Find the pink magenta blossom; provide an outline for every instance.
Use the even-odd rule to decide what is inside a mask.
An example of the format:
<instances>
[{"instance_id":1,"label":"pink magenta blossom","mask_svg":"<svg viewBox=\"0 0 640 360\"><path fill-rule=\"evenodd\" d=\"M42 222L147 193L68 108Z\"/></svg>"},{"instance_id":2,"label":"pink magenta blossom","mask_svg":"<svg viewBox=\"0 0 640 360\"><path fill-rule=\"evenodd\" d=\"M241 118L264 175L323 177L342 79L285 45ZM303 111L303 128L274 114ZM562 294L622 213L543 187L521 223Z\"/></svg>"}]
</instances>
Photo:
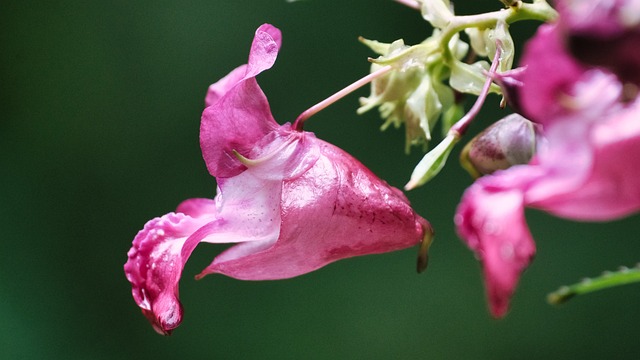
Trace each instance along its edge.
<instances>
[{"instance_id":1,"label":"pink magenta blossom","mask_svg":"<svg viewBox=\"0 0 640 360\"><path fill-rule=\"evenodd\" d=\"M381 180L359 162L342 150L315 137L312 133L293 130L289 123L281 126L274 121L266 98L254 77L274 64L280 45L280 30L265 23L256 32L247 64L239 67L210 87L206 99L207 106L202 116L200 139L203 156L209 171L217 179L218 191L215 199L189 199L180 204L176 211L149 221L135 238L124 267L135 300L158 333L168 334L181 323L183 312L178 296L178 283L185 263L199 242L220 243L238 243L218 256L196 278L215 272L244 280L265 280L289 278L310 272L336 260L360 255L389 252L430 241L432 233L429 223L414 212L402 193Z\"/></svg>"},{"instance_id":2,"label":"pink magenta blossom","mask_svg":"<svg viewBox=\"0 0 640 360\"><path fill-rule=\"evenodd\" d=\"M561 16L558 24L542 26L526 47L522 62L527 70L518 74L515 104L521 107L521 113L541 126L544 139L538 143L536 155L528 164L515 166L478 179L464 194L455 219L459 234L482 262L491 313L498 318L505 315L521 273L529 264L535 253L535 245L524 216L524 207L540 209L564 218L587 221L607 221L625 216L640 210L640 167L634 163L640 152L640 101L636 98L635 77L625 78L629 64L625 62L625 72L618 67L596 66L569 48L569 39L588 28L583 17L573 29L574 20L566 10L579 3L587 12L589 5L605 6L603 1L567 1L560 4ZM607 37L615 26L608 24L603 31L600 24L596 33L600 39ZM621 34L637 34L637 23L634 28L612 33L622 42ZM590 19L612 18L603 13ZM637 76L640 70L636 61L633 73ZM563 22L563 15L569 17L571 21ZM601 51L597 46L592 46L591 51ZM610 63L621 63L612 58Z\"/></svg>"}]
</instances>

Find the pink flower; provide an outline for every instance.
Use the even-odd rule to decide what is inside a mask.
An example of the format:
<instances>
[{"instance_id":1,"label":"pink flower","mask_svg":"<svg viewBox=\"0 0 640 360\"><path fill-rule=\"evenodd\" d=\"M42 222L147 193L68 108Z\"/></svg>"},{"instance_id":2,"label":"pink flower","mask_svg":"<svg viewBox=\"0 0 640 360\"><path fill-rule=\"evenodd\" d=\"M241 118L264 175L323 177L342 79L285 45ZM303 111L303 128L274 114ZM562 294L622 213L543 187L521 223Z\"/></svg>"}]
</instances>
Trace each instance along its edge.
<instances>
[{"instance_id":1,"label":"pink flower","mask_svg":"<svg viewBox=\"0 0 640 360\"><path fill-rule=\"evenodd\" d=\"M199 242L222 243L239 243L219 255L196 278L215 272L244 280L264 280L289 278L310 272L336 260L361 255L388 252L430 241L432 233L429 223L414 212L402 193L378 178L360 163L342 150L315 137L312 133L293 130L289 124L279 126L272 117L267 100L254 77L274 64L280 44L280 30L266 23L257 30L250 52L248 64L241 66L210 87L206 101L208 106L202 116L200 140L204 158L210 173L217 178L218 193L214 199L190 199L179 205L176 211L149 221L135 238L124 269L132 288L133 298L159 334L169 334L182 320L182 307L178 299L178 284L185 262Z\"/></svg>"},{"instance_id":2,"label":"pink flower","mask_svg":"<svg viewBox=\"0 0 640 360\"><path fill-rule=\"evenodd\" d=\"M535 246L524 217L524 207L537 208L565 218L590 221L607 221L625 216L640 210L640 168L632 162L640 153L640 102L633 92L629 93L625 83L636 79L627 79L614 68L595 67L584 62L567 48L567 36L573 36L572 28L561 20L557 25L543 25L526 47L522 62L527 68L518 78L522 83L515 100L523 114L542 126L544 140L538 144L536 156L527 164L515 166L479 179L465 192L455 218L459 234L482 262L491 313L497 317L504 316L522 271L528 266L535 253ZM640 72L635 62L635 75Z\"/></svg>"}]
</instances>

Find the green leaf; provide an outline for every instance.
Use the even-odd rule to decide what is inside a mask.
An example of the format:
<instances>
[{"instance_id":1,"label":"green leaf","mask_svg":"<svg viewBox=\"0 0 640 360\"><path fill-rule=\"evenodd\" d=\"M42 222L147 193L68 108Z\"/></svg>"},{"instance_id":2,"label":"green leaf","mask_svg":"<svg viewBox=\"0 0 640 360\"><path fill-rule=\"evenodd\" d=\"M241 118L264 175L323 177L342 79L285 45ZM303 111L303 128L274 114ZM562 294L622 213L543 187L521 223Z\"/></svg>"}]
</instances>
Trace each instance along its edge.
<instances>
[{"instance_id":1,"label":"green leaf","mask_svg":"<svg viewBox=\"0 0 640 360\"><path fill-rule=\"evenodd\" d=\"M604 272L601 276L594 278L584 278L581 282L568 286L563 286L554 292L548 294L547 299L548 303L556 305L561 304L578 295L633 283L640 282L640 263L633 268L621 267L617 272Z\"/></svg>"}]
</instances>

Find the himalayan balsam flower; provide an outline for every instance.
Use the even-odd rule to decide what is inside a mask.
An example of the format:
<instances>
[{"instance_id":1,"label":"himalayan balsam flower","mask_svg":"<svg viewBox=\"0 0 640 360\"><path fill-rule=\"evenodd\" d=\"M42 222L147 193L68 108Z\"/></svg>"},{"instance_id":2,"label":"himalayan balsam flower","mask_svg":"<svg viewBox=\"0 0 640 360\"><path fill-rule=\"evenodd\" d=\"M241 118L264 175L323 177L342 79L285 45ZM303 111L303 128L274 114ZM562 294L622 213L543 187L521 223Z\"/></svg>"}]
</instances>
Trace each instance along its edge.
<instances>
[{"instance_id":1,"label":"himalayan balsam flower","mask_svg":"<svg viewBox=\"0 0 640 360\"><path fill-rule=\"evenodd\" d=\"M572 52L568 45L577 33L583 38L589 21L593 22L592 37L602 40L609 36L611 28L626 29L613 33L617 40L626 42L625 33L636 40L632 49L640 49L637 34L639 30L637 20L628 28L618 6L637 2L610 2L586 1L560 1L561 20L557 24L542 26L526 48L522 59L527 71L518 73L518 80L510 84L521 84L520 88L508 92L516 95L515 101L523 115L542 126L545 142L538 144L537 153L527 165L520 165L480 178L465 192L456 214L458 232L471 249L475 251L483 265L486 286L492 314L498 318L505 314L521 273L529 264L535 252L535 245L525 221L524 207L537 208L565 218L590 221L604 221L623 217L640 209L640 167L633 163L640 151L640 102L627 84L636 82L634 77L626 78L628 68L621 72L619 66L595 67L590 60ZM617 16L593 16L576 20L572 15L604 6ZM603 19L618 22L614 24L594 24ZM637 75L640 71L636 61L633 73ZM591 50L600 51L599 47L591 45ZM623 62L611 59L611 65Z\"/></svg>"},{"instance_id":2,"label":"himalayan balsam flower","mask_svg":"<svg viewBox=\"0 0 640 360\"><path fill-rule=\"evenodd\" d=\"M280 45L281 34L277 28L265 23L256 32L247 64L239 67L210 87L206 99L207 107L202 116L200 139L203 154L208 170L217 179L218 191L215 199L190 199L180 204L176 211L149 221L135 238L124 269L132 288L133 298L159 334L168 334L181 323L183 311L178 298L178 284L185 262L199 242L220 243L239 243L219 255L197 277L215 273L246 280L264 280L289 278L310 272L336 260L361 255L387 252L409 247L424 241L428 246L432 233L429 223L415 213L402 193L384 182L344 151L315 137L312 133L293 130L289 124L279 126L272 117L267 100L254 77L274 64Z\"/></svg>"}]
</instances>

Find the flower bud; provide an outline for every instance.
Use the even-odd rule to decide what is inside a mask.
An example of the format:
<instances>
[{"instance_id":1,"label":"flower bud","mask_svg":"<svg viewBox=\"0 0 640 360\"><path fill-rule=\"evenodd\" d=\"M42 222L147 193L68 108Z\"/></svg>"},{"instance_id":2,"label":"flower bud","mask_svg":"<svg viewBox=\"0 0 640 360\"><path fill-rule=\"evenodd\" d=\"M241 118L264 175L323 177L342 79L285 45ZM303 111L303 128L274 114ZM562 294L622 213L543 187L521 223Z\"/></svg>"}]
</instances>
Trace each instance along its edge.
<instances>
[{"instance_id":1,"label":"flower bud","mask_svg":"<svg viewBox=\"0 0 640 360\"><path fill-rule=\"evenodd\" d=\"M479 177L483 175L490 174L498 170L505 169L515 165L528 163L535 153L536 145L536 129L533 123L520 115L516 114L511 114L488 127L469 142L462 151L460 158L461 164L473 177Z\"/></svg>"}]
</instances>

